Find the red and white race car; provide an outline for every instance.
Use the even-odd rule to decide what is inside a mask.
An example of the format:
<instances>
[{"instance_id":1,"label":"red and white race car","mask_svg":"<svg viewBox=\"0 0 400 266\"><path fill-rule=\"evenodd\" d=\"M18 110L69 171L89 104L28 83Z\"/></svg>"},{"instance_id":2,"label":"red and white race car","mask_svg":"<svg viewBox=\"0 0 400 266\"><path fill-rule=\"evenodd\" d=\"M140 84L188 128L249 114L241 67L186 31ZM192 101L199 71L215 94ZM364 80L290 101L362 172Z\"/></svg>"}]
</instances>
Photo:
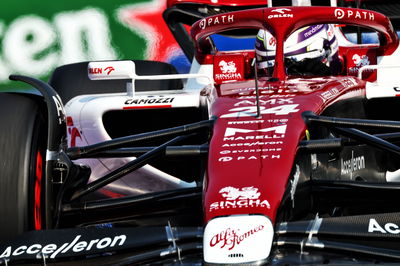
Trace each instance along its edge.
<instances>
[{"instance_id":1,"label":"red and white race car","mask_svg":"<svg viewBox=\"0 0 400 266\"><path fill-rule=\"evenodd\" d=\"M397 200L400 189L400 116L396 110L400 95L399 60L400 56L399 39L389 19L383 14L370 10L344 7L308 6L263 7L262 3L239 1L234 5L215 1L170 1L164 17L188 56L193 55L190 74L179 74L167 63L135 60L87 62L63 66L56 69L49 84L29 77L12 75L11 79L31 84L39 93L0 93L0 162L1 228L0 263L45 263L50 262L124 265L141 264L292 264L384 263L399 260L400 209ZM352 26L375 34L380 43L358 44L348 41L342 31L352 31ZM221 39L253 39L254 48L220 51L215 44ZM185 25L197 20L190 28L190 39Z\"/></svg>"}]
</instances>

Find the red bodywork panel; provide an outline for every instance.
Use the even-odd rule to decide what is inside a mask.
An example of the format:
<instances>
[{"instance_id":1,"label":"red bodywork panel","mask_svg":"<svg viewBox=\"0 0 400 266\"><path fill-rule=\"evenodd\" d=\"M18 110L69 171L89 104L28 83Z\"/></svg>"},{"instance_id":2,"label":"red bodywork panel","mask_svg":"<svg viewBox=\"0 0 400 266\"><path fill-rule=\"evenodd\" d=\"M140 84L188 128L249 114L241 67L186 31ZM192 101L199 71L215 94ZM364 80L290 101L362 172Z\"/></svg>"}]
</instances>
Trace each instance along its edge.
<instances>
[{"instance_id":1,"label":"red bodywork panel","mask_svg":"<svg viewBox=\"0 0 400 266\"><path fill-rule=\"evenodd\" d=\"M196 4L203 4L211 6L215 5L216 6L260 6L264 5L266 6L268 2L267 0L238 0L234 1L230 0L220 0L216 1L204 0L167 0L167 6L170 7L180 4L187 4L185 3L191 4L195 3Z\"/></svg>"},{"instance_id":2,"label":"red bodywork panel","mask_svg":"<svg viewBox=\"0 0 400 266\"><path fill-rule=\"evenodd\" d=\"M355 47L341 49L341 57L345 62L344 72L355 71L355 67L361 67L367 58L375 64L377 55L390 55L398 46L399 40L388 18L379 13L361 9L322 7L281 7L277 8L262 8L221 14L205 18L192 25L191 34L196 46L196 58L200 64L214 64L214 79L223 72L230 74L229 80L216 80L216 88L212 95L211 115L217 118L210 145L207 173L204 189L204 210L206 223L216 217L243 214L261 214L270 218L274 223L283 196L287 189L289 180L300 172L296 172L295 159L299 143L306 135L306 126L302 118L302 113L308 110L320 115L331 103L348 98L365 97L365 81L352 77L288 78L285 70L283 50L283 42L296 30L311 24L347 24L365 26L377 31L382 41L381 46ZM248 64L252 55L245 51L241 56L236 52L232 52L232 56L216 51L207 37L223 31L247 28L266 29L273 34L277 42L274 68L271 81L262 80L257 83L260 89L260 108L261 116L257 119L255 80L242 80L244 75L251 75ZM373 73L369 78L375 78Z\"/></svg>"},{"instance_id":3,"label":"red bodywork panel","mask_svg":"<svg viewBox=\"0 0 400 266\"><path fill-rule=\"evenodd\" d=\"M305 111L311 111L319 115L328 106L336 101L352 97L365 97L365 82L352 77L330 77L332 78L290 79L280 82L259 82L262 118L256 119L256 113L254 81L239 82L222 84L216 89L218 94L212 106L212 115L218 118L214 126L213 136L210 145L206 184L204 198L205 217L206 221L218 216L241 214L262 214L267 216L274 222L282 198L292 171L299 141L305 137L306 126L301 115Z\"/></svg>"}]
</instances>

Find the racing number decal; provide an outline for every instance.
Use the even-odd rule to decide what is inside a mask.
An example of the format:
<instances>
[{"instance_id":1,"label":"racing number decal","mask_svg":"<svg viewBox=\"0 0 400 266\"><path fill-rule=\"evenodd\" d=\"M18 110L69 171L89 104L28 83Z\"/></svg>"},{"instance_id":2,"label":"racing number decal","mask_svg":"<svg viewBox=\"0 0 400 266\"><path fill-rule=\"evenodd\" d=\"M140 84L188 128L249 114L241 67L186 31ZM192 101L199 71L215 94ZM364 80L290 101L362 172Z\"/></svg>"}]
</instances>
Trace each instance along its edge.
<instances>
[{"instance_id":1,"label":"racing number decal","mask_svg":"<svg viewBox=\"0 0 400 266\"><path fill-rule=\"evenodd\" d=\"M290 113L295 113L299 111L300 110L295 108L299 105L297 104L289 104L287 105L283 105L270 108L265 108L267 107L260 106L260 113L263 114L287 115ZM221 118L233 118L244 117L257 116L257 107L255 106L249 106L245 107L239 107L228 110L233 113L231 113L222 115Z\"/></svg>"}]
</instances>

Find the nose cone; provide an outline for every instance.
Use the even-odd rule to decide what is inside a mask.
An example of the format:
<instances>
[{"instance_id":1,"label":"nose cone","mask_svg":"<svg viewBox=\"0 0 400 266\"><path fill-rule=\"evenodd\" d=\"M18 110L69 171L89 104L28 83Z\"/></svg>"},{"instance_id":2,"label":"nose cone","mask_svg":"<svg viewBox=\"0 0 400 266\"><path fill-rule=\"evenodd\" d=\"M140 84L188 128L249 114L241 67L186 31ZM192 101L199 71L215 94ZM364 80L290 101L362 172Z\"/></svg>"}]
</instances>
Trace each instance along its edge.
<instances>
[{"instance_id":1,"label":"nose cone","mask_svg":"<svg viewBox=\"0 0 400 266\"><path fill-rule=\"evenodd\" d=\"M234 215L227 217L219 217L211 220L207 225L205 229L203 246L204 250L204 260L208 263L221 263L230 264L254 262L260 261L265 259L269 256L272 244L274 232L273 226L270 220L266 216L258 215Z\"/></svg>"}]
</instances>

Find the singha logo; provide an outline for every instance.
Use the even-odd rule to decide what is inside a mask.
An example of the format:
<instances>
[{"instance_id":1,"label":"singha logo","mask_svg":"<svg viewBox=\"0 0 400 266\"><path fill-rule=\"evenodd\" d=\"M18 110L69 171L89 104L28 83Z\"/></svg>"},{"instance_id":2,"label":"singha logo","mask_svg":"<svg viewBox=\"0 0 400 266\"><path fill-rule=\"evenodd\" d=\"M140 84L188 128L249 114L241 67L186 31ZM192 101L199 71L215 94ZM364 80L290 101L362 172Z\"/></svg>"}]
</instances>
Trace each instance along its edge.
<instances>
[{"instance_id":1,"label":"singha logo","mask_svg":"<svg viewBox=\"0 0 400 266\"><path fill-rule=\"evenodd\" d=\"M357 54L354 54L352 58L353 61L356 66L359 67L365 66L370 64L370 63L369 59L367 55L363 55L361 56Z\"/></svg>"},{"instance_id":2,"label":"singha logo","mask_svg":"<svg viewBox=\"0 0 400 266\"><path fill-rule=\"evenodd\" d=\"M215 81L220 82L231 80L241 80L243 79L244 71L244 57L240 55L235 55L233 56L219 56L215 57L214 65L213 67L214 73L214 77Z\"/></svg>"},{"instance_id":3,"label":"singha logo","mask_svg":"<svg viewBox=\"0 0 400 266\"><path fill-rule=\"evenodd\" d=\"M226 209L235 208L270 208L269 202L264 198L260 198L262 192L258 192L258 188L252 187L254 186L248 187L243 187L241 189L229 186L221 188L219 192L223 198L223 200L217 201L210 204L210 211Z\"/></svg>"},{"instance_id":4,"label":"singha logo","mask_svg":"<svg viewBox=\"0 0 400 266\"><path fill-rule=\"evenodd\" d=\"M261 194L258 190L258 189L252 186L250 187L243 187L240 191L238 188L232 187L227 187L223 188L219 191L226 200L234 200L241 199L239 200L252 199L257 199L259 198Z\"/></svg>"},{"instance_id":5,"label":"singha logo","mask_svg":"<svg viewBox=\"0 0 400 266\"><path fill-rule=\"evenodd\" d=\"M237 70L235 63L233 61L227 62L223 60L219 62L219 66L221 71L225 74L226 73L235 73Z\"/></svg>"}]
</instances>

